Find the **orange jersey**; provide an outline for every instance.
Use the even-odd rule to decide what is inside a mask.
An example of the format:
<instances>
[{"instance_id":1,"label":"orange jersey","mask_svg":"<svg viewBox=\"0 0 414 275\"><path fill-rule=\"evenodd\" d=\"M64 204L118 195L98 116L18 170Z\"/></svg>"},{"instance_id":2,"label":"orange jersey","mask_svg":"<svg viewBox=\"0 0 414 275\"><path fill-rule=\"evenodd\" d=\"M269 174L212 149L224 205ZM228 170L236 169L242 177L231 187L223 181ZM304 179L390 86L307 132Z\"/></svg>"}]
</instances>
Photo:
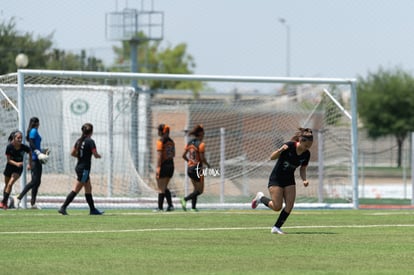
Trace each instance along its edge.
<instances>
[{"instance_id":1,"label":"orange jersey","mask_svg":"<svg viewBox=\"0 0 414 275\"><path fill-rule=\"evenodd\" d=\"M200 153L205 153L205 143L200 141L201 140L193 139L186 145L185 150L187 153L188 162L188 166L196 166L199 162L201 167L201 165L200 160L201 162Z\"/></svg>"},{"instance_id":2,"label":"orange jersey","mask_svg":"<svg viewBox=\"0 0 414 275\"><path fill-rule=\"evenodd\" d=\"M175 144L173 140L169 138L168 137L165 141L159 140L157 140L157 151L160 152L161 152L161 164L167 160L173 160L173 159L175 156Z\"/></svg>"}]
</instances>

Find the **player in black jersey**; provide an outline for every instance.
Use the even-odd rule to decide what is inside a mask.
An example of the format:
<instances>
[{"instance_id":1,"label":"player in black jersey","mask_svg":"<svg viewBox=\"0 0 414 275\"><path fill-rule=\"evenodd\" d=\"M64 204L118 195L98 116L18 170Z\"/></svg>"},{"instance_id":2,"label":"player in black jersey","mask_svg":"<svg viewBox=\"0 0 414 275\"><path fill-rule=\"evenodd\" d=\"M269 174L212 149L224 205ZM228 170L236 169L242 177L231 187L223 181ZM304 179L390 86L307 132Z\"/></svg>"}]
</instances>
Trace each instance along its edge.
<instances>
[{"instance_id":1,"label":"player in black jersey","mask_svg":"<svg viewBox=\"0 0 414 275\"><path fill-rule=\"evenodd\" d=\"M77 177L77 181L73 189L67 196L65 201L61 207L58 212L63 215L68 215L66 209L83 187L84 187L85 191L85 197L90 209L90 215L101 215L104 213L95 208L93 199L92 194L92 188L89 175L91 170L91 159L93 155L96 158L101 158L101 155L97 151L96 146L94 141L91 137L93 133L93 125L89 123L85 123L81 128L82 132L82 136L77 140L71 152L71 156L76 157L78 161L77 162L75 169Z\"/></svg>"},{"instance_id":2,"label":"player in black jersey","mask_svg":"<svg viewBox=\"0 0 414 275\"><path fill-rule=\"evenodd\" d=\"M13 131L10 135L8 139L9 143L6 148L6 152L7 162L4 172L5 180L5 185L3 193L3 199L0 203L0 208L3 208L4 210L8 209L8 200L14 184L20 177L23 171L24 159L24 155L28 154L29 159L30 161L31 154L31 148L21 142L23 137L22 132L18 131ZM29 161L27 167L30 171L31 167L31 162Z\"/></svg>"},{"instance_id":3,"label":"player in black jersey","mask_svg":"<svg viewBox=\"0 0 414 275\"><path fill-rule=\"evenodd\" d=\"M268 188L271 198L265 197L262 192L258 192L252 203L252 208L255 209L259 204L261 202L269 208L275 211L282 210L279 216L271 230L271 233L285 234L281 229L282 226L291 212L293 208L296 195L296 185L294 171L299 167L299 173L305 187L307 187L309 183L306 175L306 171L310 158L310 154L309 150L313 143L313 137L312 130L308 128L299 128L299 130L291 140L285 143L277 150L272 153L270 157L271 160L278 159L273 169L269 178ZM285 203L284 209L282 209L283 203Z\"/></svg>"}]
</instances>

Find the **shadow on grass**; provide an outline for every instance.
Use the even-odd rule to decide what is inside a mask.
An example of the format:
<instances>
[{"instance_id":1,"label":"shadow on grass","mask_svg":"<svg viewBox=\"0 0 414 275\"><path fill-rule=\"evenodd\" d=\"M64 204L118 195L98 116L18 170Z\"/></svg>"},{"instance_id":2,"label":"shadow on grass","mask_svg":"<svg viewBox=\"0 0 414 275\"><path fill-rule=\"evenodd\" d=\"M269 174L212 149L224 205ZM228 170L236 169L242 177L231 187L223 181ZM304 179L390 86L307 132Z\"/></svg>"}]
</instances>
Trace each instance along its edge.
<instances>
[{"instance_id":1,"label":"shadow on grass","mask_svg":"<svg viewBox=\"0 0 414 275\"><path fill-rule=\"evenodd\" d=\"M326 235L337 234L339 233L329 232L323 232L317 231L319 232L288 232L285 234L291 235L295 235L297 234L302 235Z\"/></svg>"}]
</instances>

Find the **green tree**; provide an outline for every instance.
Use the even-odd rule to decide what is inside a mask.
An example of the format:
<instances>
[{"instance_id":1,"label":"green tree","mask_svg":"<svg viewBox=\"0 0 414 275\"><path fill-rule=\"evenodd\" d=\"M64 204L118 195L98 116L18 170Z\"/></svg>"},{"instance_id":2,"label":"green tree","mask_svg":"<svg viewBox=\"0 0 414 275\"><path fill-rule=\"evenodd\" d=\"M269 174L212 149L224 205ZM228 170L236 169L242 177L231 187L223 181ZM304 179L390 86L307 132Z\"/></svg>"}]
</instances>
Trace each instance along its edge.
<instances>
[{"instance_id":1,"label":"green tree","mask_svg":"<svg viewBox=\"0 0 414 275\"><path fill-rule=\"evenodd\" d=\"M368 132L368 136L374 139L388 135L394 135L397 142L398 150L397 165L401 168L402 156L402 146L409 133L414 130L414 80L412 76L400 69L391 70L387 71L380 68L376 73L369 73L366 78L359 77L357 86L358 96L358 111L362 122Z\"/></svg>"},{"instance_id":2,"label":"green tree","mask_svg":"<svg viewBox=\"0 0 414 275\"><path fill-rule=\"evenodd\" d=\"M87 57L85 50L81 50L81 54L79 55L75 54L71 52L66 53L65 51L57 49L53 49L47 56L47 69L62 70L72 70L95 71L104 71L105 67L102 60L98 59L94 57Z\"/></svg>"},{"instance_id":3,"label":"green tree","mask_svg":"<svg viewBox=\"0 0 414 275\"><path fill-rule=\"evenodd\" d=\"M162 49L159 42L153 42L142 40L144 41L139 43L137 57L139 67L137 71L145 73L156 73L179 74L192 74L195 67L195 62L193 57L187 53L187 46L185 43L181 43L175 46L167 46L166 48ZM187 89L192 91L196 96L203 87L203 83L196 81L152 81L150 84L150 88L154 90L162 88L167 89ZM131 50L129 41L124 41L121 47L112 47L116 56L116 63L121 64L130 59L130 54ZM130 71L130 67L123 67L115 66L110 70L115 71Z\"/></svg>"},{"instance_id":4,"label":"green tree","mask_svg":"<svg viewBox=\"0 0 414 275\"><path fill-rule=\"evenodd\" d=\"M0 22L0 74L4 74L14 72L16 72L17 68L15 62L16 55L23 52L29 56L29 68L46 68L46 52L51 48L52 44L51 40L53 35L51 34L45 37L38 37L36 41L31 33L27 33L21 34L17 31L16 26L15 18L12 18L8 21L4 21Z\"/></svg>"},{"instance_id":5,"label":"green tree","mask_svg":"<svg viewBox=\"0 0 414 275\"><path fill-rule=\"evenodd\" d=\"M53 44L53 33L43 37L34 38L32 33L21 33L17 30L15 18L13 17L7 21L0 21L0 74L5 74L17 71L15 60L18 53L25 53L29 58L29 63L28 68L35 69L48 69L71 70L83 70L100 71L105 70L103 63L100 59L86 56L86 52L82 50L80 55L75 54L52 48Z\"/></svg>"}]
</instances>

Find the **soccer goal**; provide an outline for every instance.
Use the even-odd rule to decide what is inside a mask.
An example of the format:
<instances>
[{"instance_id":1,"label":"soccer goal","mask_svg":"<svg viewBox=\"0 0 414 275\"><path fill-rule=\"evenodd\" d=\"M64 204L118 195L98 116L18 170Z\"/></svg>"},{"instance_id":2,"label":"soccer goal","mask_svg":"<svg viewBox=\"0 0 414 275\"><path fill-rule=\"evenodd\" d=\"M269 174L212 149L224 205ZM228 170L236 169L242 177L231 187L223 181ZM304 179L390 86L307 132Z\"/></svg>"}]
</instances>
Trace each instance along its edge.
<instances>
[{"instance_id":1,"label":"soccer goal","mask_svg":"<svg viewBox=\"0 0 414 275\"><path fill-rule=\"evenodd\" d=\"M19 70L18 73L0 76L1 118L3 122L1 129L1 144L5 149L8 133L17 128L25 131L30 117L39 116L43 147L48 147L51 151L50 160L44 167L41 187L39 191L39 203L46 207L62 202L62 198L70 191L75 180L74 166L77 160L69 156L70 149L81 134L81 125L88 121L94 125L94 138L103 159L93 160L91 176L93 192L98 204L108 207L154 207L157 195L155 178L157 126L163 122L171 127L171 138L176 142L175 174L170 183L170 191L178 198L192 191L192 186L186 175L184 162L181 157L183 149L188 139L186 134L195 124L203 124L205 129L206 156L212 168L205 170L205 191L199 200L200 207L246 207L257 190L266 192L268 179L275 162L268 160L271 153L292 137L299 126L313 128L315 137L311 152L311 162L308 168L309 187L297 186L297 207L358 207L357 144L357 120L355 79L258 77L91 72L76 71ZM162 89L168 82L199 82L203 88L200 92ZM16 189L22 188L31 177L25 174ZM131 83L138 83L138 88L132 88ZM5 159L1 158L0 164L5 166Z\"/></svg>"}]
</instances>

